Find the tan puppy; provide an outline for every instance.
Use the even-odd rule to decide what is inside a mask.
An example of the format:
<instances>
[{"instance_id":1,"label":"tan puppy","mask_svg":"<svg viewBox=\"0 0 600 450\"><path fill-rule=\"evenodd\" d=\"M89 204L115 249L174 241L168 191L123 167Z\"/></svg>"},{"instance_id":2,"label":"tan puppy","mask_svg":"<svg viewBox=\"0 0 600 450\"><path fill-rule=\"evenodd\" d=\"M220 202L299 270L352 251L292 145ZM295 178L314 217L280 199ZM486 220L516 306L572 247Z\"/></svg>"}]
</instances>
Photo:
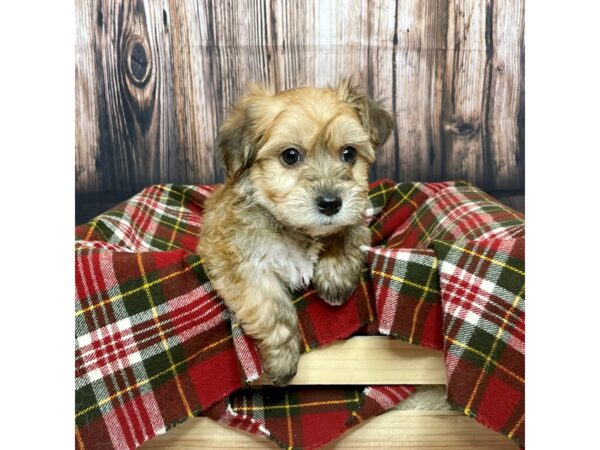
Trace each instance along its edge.
<instances>
[{"instance_id":1,"label":"tan puppy","mask_svg":"<svg viewBox=\"0 0 600 450\"><path fill-rule=\"evenodd\" d=\"M285 384L295 375L300 351L296 311L290 300L290 291L313 284L318 295L329 304L341 305L355 289L364 265L364 257L360 247L371 243L370 232L362 223L367 204L368 168L375 158L374 150L388 139L393 122L391 116L372 100L356 92L347 80L334 89L299 88L274 94L256 86L236 107L221 129L218 145L226 171L226 182L206 202L198 252L202 256L214 287L237 317L246 333L256 339L264 369L276 385Z\"/></svg>"}]
</instances>

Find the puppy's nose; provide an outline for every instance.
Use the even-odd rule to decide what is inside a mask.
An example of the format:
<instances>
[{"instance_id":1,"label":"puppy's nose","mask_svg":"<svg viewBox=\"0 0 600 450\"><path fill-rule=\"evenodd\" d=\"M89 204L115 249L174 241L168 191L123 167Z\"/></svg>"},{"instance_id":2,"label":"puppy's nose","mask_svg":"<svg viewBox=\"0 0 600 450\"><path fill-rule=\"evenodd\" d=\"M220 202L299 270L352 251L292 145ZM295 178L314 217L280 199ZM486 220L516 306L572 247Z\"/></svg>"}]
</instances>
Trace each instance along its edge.
<instances>
[{"instance_id":1,"label":"puppy's nose","mask_svg":"<svg viewBox=\"0 0 600 450\"><path fill-rule=\"evenodd\" d=\"M342 205L342 200L340 197L328 196L319 196L316 200L318 208L321 213L326 215L331 216L337 213L340 209Z\"/></svg>"}]
</instances>

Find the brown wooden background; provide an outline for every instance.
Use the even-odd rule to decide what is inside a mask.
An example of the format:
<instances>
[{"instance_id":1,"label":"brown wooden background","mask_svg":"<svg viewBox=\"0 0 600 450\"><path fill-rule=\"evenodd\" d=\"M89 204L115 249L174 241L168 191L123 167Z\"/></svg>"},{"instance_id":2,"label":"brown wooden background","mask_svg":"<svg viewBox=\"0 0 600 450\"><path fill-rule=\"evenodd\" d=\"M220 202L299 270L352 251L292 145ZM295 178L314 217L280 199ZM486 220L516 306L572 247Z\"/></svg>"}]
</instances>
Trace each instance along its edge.
<instances>
[{"instance_id":1,"label":"brown wooden background","mask_svg":"<svg viewBox=\"0 0 600 450\"><path fill-rule=\"evenodd\" d=\"M495 194L524 194L524 0L250 0L246 1L190 0L76 0L76 190L77 222L85 220L152 183L216 183L224 176L214 156L216 132L233 104L240 98L248 81L262 82L283 89L304 85L323 86L336 83L341 76L352 75L359 85L393 112L398 125L372 170L371 179L389 177L398 180L422 180L465 179Z\"/></svg>"}]
</instances>

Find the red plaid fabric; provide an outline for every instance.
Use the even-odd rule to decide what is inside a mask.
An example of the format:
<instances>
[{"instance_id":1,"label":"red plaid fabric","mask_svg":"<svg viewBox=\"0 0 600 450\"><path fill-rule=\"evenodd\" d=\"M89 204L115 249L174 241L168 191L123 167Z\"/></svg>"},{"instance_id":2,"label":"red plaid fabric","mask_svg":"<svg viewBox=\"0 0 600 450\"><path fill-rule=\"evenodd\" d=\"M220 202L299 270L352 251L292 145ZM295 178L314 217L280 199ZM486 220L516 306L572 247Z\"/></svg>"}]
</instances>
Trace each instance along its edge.
<instances>
[{"instance_id":1,"label":"red plaid fabric","mask_svg":"<svg viewBox=\"0 0 600 450\"><path fill-rule=\"evenodd\" d=\"M410 216L399 226L378 236L385 245L369 249L368 255L373 281L379 332L425 346L444 350L448 383L448 401L490 428L524 445L524 219L522 215L497 202L476 188L464 182L420 186L410 183L395 186L394 190L402 192L403 199L413 207ZM415 198L427 188L430 194L419 204Z\"/></svg>"},{"instance_id":2,"label":"red plaid fabric","mask_svg":"<svg viewBox=\"0 0 600 450\"><path fill-rule=\"evenodd\" d=\"M250 390L227 396L261 374L260 362L254 343L243 335L233 316L214 292L197 255L193 254L202 222L202 203L214 187L161 185L151 187L76 230L76 440L79 448L133 448L202 410L213 418L268 436L284 447L310 448L324 443L359 421L390 408L412 390L407 387L299 389ZM523 306L517 302L489 317L482 312L488 305L472 306L469 316L459 313L464 304L449 309L445 287L457 285L452 275L447 284L439 268L455 268L452 252L441 253L444 244L458 245L478 237L497 240L518 239L522 219L466 183L394 183L384 180L371 186L369 216L375 244L368 251L370 267L365 269L359 287L343 307L331 307L317 298L311 289L296 294L293 301L298 311L304 352L360 331L379 332L440 349L444 340L450 368L449 399L488 425L523 442L518 383L501 377L491 378L486 374L507 369L521 377L517 360L522 353L505 350L523 342L515 333ZM269 410L278 411L287 395L294 432L290 441L277 414L262 422L259 409L244 414L238 405L262 405ZM471 332L472 342L462 342L459 321L469 324L476 312L482 313L477 331ZM477 273L469 266L466 270L484 280L471 283L484 291L495 273L493 264ZM476 383L452 390L452 382L466 371ZM490 298L506 298L504 277L499 278ZM306 423L332 421L335 415L345 426L305 427ZM492 345L485 348L480 330L496 333ZM517 392L509 403L496 396L505 392L504 385ZM356 397L360 403L327 402L323 410L313 404ZM446 316L456 314L455 327L448 330ZM465 295L456 288L450 296L455 303ZM461 364L479 354L481 364ZM500 403L500 414L489 413ZM506 363L512 356L517 358L512 365ZM452 349L463 344L462 353ZM465 253L480 251L469 247Z\"/></svg>"},{"instance_id":3,"label":"red plaid fabric","mask_svg":"<svg viewBox=\"0 0 600 450\"><path fill-rule=\"evenodd\" d=\"M271 439L283 449L310 449L317 448L335 439L352 427L369 418L388 410L414 392L415 387L405 386L348 387L343 388L323 386L319 387L293 386L283 389L267 387L237 391L225 402L220 403L206 411L206 415L224 424L244 430Z\"/></svg>"},{"instance_id":4,"label":"red plaid fabric","mask_svg":"<svg viewBox=\"0 0 600 450\"><path fill-rule=\"evenodd\" d=\"M212 289L199 257L194 252L202 219L202 202L214 189L209 186L187 186L157 185L146 189L128 201L76 229L76 375L76 438L79 448L135 448L154 435L164 432L185 418L200 413L259 376L262 372L256 347L235 322L235 318ZM365 267L359 288L343 307L332 307L317 298L313 289L298 293L292 298L299 315L303 350L307 351L348 336L364 325L374 320L374 307L369 272Z\"/></svg>"},{"instance_id":5,"label":"red plaid fabric","mask_svg":"<svg viewBox=\"0 0 600 450\"><path fill-rule=\"evenodd\" d=\"M230 313L211 289L198 257L181 251L133 253L80 250L76 257L77 289L76 324L76 413L77 435L80 448L102 445L108 448L133 448L180 420L215 403L247 381L259 377L260 363L254 345L232 322Z\"/></svg>"},{"instance_id":6,"label":"red plaid fabric","mask_svg":"<svg viewBox=\"0 0 600 450\"><path fill-rule=\"evenodd\" d=\"M440 260L440 279L444 317L444 346L448 385L448 400L484 424L524 444L524 354L525 350L524 271L524 239L495 239L491 238L459 243L435 241L434 246Z\"/></svg>"}]
</instances>

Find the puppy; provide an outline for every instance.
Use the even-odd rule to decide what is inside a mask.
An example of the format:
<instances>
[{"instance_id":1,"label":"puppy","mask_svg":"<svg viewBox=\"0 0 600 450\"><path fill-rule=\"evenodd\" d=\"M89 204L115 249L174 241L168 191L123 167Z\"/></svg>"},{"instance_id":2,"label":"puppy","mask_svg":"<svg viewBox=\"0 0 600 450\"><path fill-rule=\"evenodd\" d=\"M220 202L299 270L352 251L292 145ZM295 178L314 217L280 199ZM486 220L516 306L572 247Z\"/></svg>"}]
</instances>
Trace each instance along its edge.
<instances>
[{"instance_id":1,"label":"puppy","mask_svg":"<svg viewBox=\"0 0 600 450\"><path fill-rule=\"evenodd\" d=\"M218 144L226 174L225 184L206 201L198 249L214 287L237 317L245 332L256 340L264 370L275 385L286 385L296 372L300 349L297 315L289 292L313 284L318 296L331 305L341 305L355 289L364 265L364 257L360 247L371 242L369 229L362 222L367 205L368 167L375 159L375 149L386 141L392 128L393 118L374 101L357 92L349 81L343 81L335 88L318 89L305 87L274 94L261 87L254 87L236 107L221 129Z\"/></svg>"}]
</instances>

